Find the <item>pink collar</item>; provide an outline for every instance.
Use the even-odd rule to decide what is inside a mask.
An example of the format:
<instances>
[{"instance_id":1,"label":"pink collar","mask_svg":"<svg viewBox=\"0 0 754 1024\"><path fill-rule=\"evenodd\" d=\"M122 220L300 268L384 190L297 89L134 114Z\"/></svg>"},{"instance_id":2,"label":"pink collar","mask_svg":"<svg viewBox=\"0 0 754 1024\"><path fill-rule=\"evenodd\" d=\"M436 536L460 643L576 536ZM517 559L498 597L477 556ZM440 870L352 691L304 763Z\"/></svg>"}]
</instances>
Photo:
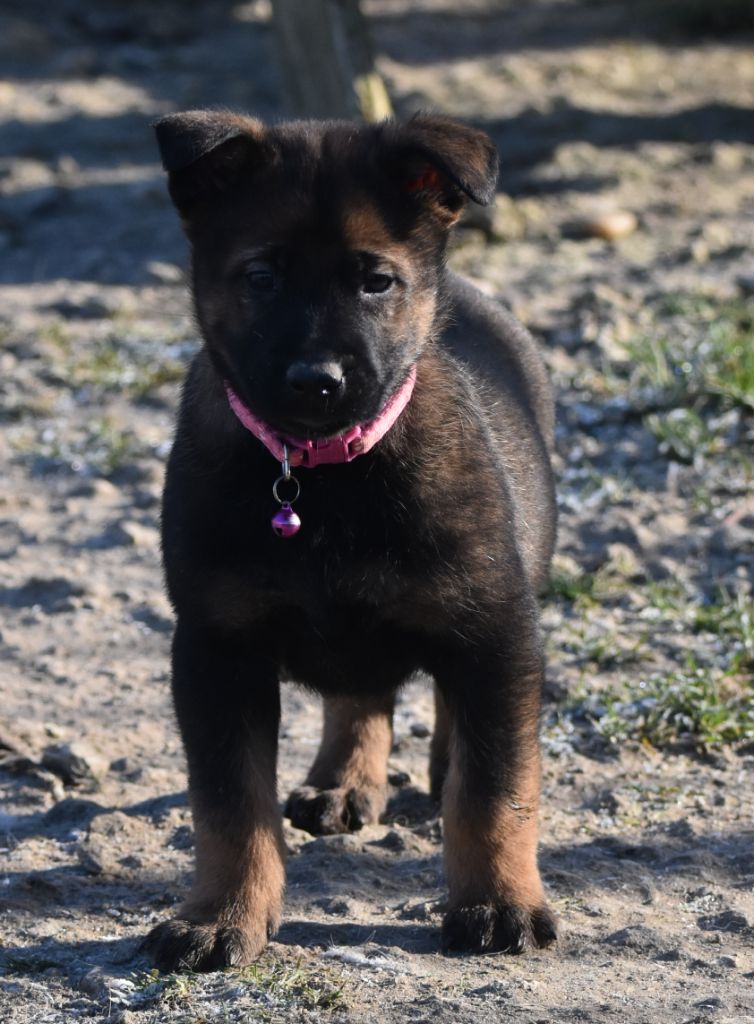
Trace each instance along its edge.
<instances>
[{"instance_id":1,"label":"pink collar","mask_svg":"<svg viewBox=\"0 0 754 1024\"><path fill-rule=\"evenodd\" d=\"M382 438L396 421L410 400L416 379L416 366L413 366L404 383L391 397L376 418L365 424L356 425L336 437L319 440L305 440L278 433L256 416L242 401L226 380L225 387L230 407L242 425L261 441L278 461L284 462L287 448L288 463L292 467L301 466L309 468L324 464L346 463L367 452Z\"/></svg>"}]
</instances>

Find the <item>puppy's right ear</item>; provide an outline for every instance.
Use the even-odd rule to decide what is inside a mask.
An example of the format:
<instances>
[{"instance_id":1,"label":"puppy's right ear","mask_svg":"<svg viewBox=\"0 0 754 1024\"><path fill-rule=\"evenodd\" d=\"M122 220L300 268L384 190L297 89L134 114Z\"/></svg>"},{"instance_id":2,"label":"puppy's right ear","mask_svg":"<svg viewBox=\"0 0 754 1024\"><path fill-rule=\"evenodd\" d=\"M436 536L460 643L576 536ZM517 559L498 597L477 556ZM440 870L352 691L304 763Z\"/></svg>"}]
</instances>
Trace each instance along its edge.
<instances>
[{"instance_id":1,"label":"puppy's right ear","mask_svg":"<svg viewBox=\"0 0 754 1024\"><path fill-rule=\"evenodd\" d=\"M154 124L163 165L168 174L168 187L171 198L183 218L188 217L193 207L205 197L224 189L247 177L258 167L274 159L274 150L267 140L265 126L255 118L218 111L190 111L165 116Z\"/></svg>"}]
</instances>

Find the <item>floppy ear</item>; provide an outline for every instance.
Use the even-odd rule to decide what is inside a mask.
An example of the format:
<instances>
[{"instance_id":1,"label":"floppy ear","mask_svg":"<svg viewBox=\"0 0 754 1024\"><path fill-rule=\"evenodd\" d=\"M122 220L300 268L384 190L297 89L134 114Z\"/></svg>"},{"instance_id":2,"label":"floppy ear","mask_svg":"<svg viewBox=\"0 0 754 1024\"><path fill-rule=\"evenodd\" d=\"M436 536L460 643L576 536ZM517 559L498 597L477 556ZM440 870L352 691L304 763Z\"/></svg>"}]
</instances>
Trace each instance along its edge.
<instances>
[{"instance_id":1,"label":"floppy ear","mask_svg":"<svg viewBox=\"0 0 754 1024\"><path fill-rule=\"evenodd\" d=\"M457 220L465 200L470 199L481 205L489 205L494 201L498 172L498 156L492 140L483 132L442 116L418 113L404 125L395 126L392 135L393 173L399 174L402 188L430 201L439 215L450 224Z\"/></svg>"},{"instance_id":2,"label":"floppy ear","mask_svg":"<svg viewBox=\"0 0 754 1024\"><path fill-rule=\"evenodd\" d=\"M187 216L194 204L205 195L228 187L274 157L273 147L266 141L265 126L255 118L218 111L190 111L165 116L154 124L163 165L168 174L168 187L171 198L183 217Z\"/></svg>"}]
</instances>

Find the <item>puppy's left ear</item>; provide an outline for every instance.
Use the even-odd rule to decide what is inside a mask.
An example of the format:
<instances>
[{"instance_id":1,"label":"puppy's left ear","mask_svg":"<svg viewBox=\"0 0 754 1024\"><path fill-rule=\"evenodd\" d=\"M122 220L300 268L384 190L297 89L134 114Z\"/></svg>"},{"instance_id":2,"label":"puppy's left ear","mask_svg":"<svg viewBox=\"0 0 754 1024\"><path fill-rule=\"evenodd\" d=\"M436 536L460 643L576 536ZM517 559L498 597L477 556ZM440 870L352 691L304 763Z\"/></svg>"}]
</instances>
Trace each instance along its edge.
<instances>
[{"instance_id":1,"label":"puppy's left ear","mask_svg":"<svg viewBox=\"0 0 754 1024\"><path fill-rule=\"evenodd\" d=\"M492 140L483 132L442 116L418 113L403 125L386 125L393 174L399 176L401 189L431 203L436 214L450 226L460 215L464 203L468 198L480 205L490 205L494 200L498 174L498 155Z\"/></svg>"}]
</instances>

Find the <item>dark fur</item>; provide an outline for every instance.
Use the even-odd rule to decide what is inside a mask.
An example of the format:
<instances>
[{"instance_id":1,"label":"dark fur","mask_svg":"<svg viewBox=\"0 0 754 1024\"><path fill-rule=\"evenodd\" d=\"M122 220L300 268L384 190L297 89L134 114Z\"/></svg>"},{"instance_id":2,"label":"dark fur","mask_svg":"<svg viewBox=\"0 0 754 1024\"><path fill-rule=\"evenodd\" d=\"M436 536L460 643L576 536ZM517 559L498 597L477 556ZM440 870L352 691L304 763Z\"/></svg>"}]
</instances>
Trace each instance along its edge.
<instances>
[{"instance_id":1,"label":"dark fur","mask_svg":"<svg viewBox=\"0 0 754 1024\"><path fill-rule=\"evenodd\" d=\"M206 341L187 378L165 490L162 541L168 588L178 619L173 651L173 693L189 767L189 786L197 835L197 875L192 893L176 919L157 927L148 939L159 967L205 969L253 959L279 923L283 880L283 846L274 784L281 679L294 679L326 696L326 725L321 750L304 787L291 795L287 811L295 823L313 832L346 830L376 819L384 808L393 695L420 668L437 680L439 725L432 749L432 787L443 799L449 904L442 938L447 949L516 951L556 937L536 866L536 819L539 788L538 721L543 664L535 595L546 579L554 541L555 515L549 456L554 417L546 376L529 335L511 316L444 269L445 237L467 197L484 203L494 196L497 157L486 135L442 118L420 116L405 124L294 123L271 128L239 115L201 112L165 117L156 128L171 190L191 244L196 311ZM270 424L298 435L326 436L375 415L415 362L419 366L414 396L398 422L371 452L348 464L298 470L302 529L294 539L280 540L271 533L271 485L280 470L266 449L237 422L224 395L223 378ZM290 367L317 372L322 363L343 369L343 386L330 395L291 387ZM385 272L395 281L384 294L364 293L364 281Z\"/></svg>"}]
</instances>

